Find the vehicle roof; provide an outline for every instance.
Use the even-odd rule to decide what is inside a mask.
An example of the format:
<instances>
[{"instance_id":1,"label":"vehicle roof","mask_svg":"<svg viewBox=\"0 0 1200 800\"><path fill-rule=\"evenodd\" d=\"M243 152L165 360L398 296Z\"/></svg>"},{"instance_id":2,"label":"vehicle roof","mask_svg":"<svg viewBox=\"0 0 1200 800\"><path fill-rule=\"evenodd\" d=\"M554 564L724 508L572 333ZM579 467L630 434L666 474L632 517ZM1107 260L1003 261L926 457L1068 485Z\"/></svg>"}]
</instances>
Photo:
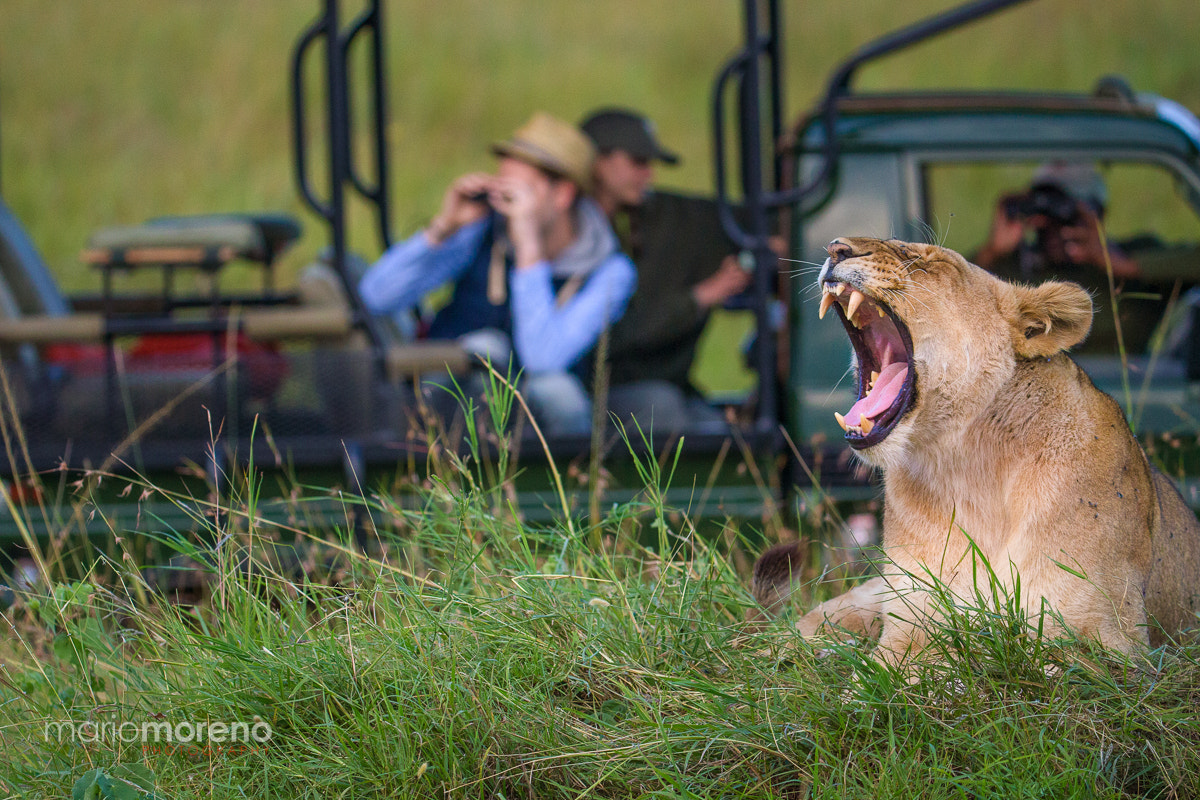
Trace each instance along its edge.
<instances>
[{"instance_id":1,"label":"vehicle roof","mask_svg":"<svg viewBox=\"0 0 1200 800\"><path fill-rule=\"evenodd\" d=\"M1109 96L1060 93L938 91L847 95L837 100L839 146L844 150L879 149L972 148L1037 149L1086 147L1101 149L1154 148L1192 161L1200 155L1200 121L1181 105L1153 95ZM798 121L782 144L787 149L798 145L804 152L820 147L825 139L820 106Z\"/></svg>"}]
</instances>

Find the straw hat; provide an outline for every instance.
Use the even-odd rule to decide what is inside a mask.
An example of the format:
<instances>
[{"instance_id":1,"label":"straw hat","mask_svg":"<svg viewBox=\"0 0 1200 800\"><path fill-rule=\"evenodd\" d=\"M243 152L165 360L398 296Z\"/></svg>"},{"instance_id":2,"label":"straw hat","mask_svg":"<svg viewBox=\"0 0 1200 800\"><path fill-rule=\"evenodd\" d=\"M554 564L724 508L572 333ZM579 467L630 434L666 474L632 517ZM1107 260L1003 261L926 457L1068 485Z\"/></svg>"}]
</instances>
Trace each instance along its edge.
<instances>
[{"instance_id":1,"label":"straw hat","mask_svg":"<svg viewBox=\"0 0 1200 800\"><path fill-rule=\"evenodd\" d=\"M595 149L591 141L574 126L544 112L537 112L507 140L492 145L492 152L499 156L513 158L569 179L586 192L590 189L592 163L595 156Z\"/></svg>"}]
</instances>

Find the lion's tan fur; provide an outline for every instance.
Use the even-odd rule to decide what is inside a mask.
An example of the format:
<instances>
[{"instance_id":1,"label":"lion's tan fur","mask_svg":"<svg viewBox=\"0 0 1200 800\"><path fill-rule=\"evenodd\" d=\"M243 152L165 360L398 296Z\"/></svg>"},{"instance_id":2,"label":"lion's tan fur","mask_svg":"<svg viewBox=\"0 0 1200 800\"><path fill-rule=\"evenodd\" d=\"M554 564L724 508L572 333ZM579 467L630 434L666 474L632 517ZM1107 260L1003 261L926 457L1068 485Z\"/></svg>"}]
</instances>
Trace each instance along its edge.
<instances>
[{"instance_id":1,"label":"lion's tan fur","mask_svg":"<svg viewBox=\"0 0 1200 800\"><path fill-rule=\"evenodd\" d=\"M934 577L961 598L973 597L975 576L987 575L973 559L969 539L1009 590L1019 574L1023 606L1036 614L1044 599L1074 631L1126 652L1196 624L1200 603L1200 526L1171 483L1153 468L1129 430L1121 410L1064 352L1087 336L1092 312L1090 296L1077 285L1053 282L1034 287L1011 285L972 265L955 252L936 246L870 239L842 239L830 245L849 257L827 263L821 277L846 282L893 309L912 335L916 401L884 441L858 452L861 458L882 471L885 493L883 543L889 566L884 575L814 609L798 623L807 635L831 623L867 632L880 627L879 657L896 662L921 650L927 635L922 623L937 611L921 583Z\"/></svg>"}]
</instances>

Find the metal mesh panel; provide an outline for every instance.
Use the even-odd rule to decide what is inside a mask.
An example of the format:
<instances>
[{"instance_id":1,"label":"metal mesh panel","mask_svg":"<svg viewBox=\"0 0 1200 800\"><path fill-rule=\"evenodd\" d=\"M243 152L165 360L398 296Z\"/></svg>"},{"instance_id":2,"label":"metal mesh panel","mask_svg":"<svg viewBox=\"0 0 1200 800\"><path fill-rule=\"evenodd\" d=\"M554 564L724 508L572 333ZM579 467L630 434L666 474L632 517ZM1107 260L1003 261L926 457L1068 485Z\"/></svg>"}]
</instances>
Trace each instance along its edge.
<instances>
[{"instance_id":1,"label":"metal mesh panel","mask_svg":"<svg viewBox=\"0 0 1200 800\"><path fill-rule=\"evenodd\" d=\"M5 359L4 366L12 402L4 405L17 410L22 433L35 454L63 453L72 447L78 452L104 453L131 438L143 446L178 444L180 453L191 452L218 434L225 439L248 436L257 428L257 435L280 440L328 437L332 461L337 459L339 439L367 437L398 427L413 394L406 385L384 382L368 348L314 348L270 349L240 354L216 366L195 364L194 360L162 358L133 363L98 346L83 357L30 364ZM38 468L52 467L53 463L37 463Z\"/></svg>"}]
</instances>

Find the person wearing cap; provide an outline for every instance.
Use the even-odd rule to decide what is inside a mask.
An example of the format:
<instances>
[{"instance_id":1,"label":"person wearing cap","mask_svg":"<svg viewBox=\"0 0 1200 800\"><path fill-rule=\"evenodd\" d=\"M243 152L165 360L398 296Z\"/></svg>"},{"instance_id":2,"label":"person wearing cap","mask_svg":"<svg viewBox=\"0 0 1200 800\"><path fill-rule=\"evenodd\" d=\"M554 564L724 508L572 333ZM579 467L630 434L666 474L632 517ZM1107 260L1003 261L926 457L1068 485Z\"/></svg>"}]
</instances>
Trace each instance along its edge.
<instances>
[{"instance_id":1,"label":"person wearing cap","mask_svg":"<svg viewBox=\"0 0 1200 800\"><path fill-rule=\"evenodd\" d=\"M987 240L970 260L1005 280L1036 284L1051 279L1075 282L1092 291L1099 308L1084 349L1097 352L1115 352L1118 346L1116 324L1107 301L1109 290L1108 270L1111 266L1114 288L1125 296L1120 305L1121 340L1128 353L1144 352L1162 315L1176 279L1185 274L1177 269L1177 258L1163 250L1159 242L1138 240L1122 243L1102 239L1102 225L1108 202L1108 190L1102 177L1090 162L1053 161L1041 165L1035 172L1027 190L999 198Z\"/></svg>"},{"instance_id":2,"label":"person wearing cap","mask_svg":"<svg viewBox=\"0 0 1200 800\"><path fill-rule=\"evenodd\" d=\"M601 332L621 316L636 284L636 270L622 252L605 216L585 192L590 188L594 146L575 127L540 111L506 140L491 147L499 160L495 173L471 173L456 179L444 193L441 208L424 230L390 248L363 276L358 289L368 310L385 315L416 306L425 295L444 284L453 282L452 297L429 324L428 338L457 340L469 351L484 355L503 372L510 358L522 372L522 389L542 428L551 435L588 433L591 427L591 403L580 376Z\"/></svg>"},{"instance_id":3,"label":"person wearing cap","mask_svg":"<svg viewBox=\"0 0 1200 800\"><path fill-rule=\"evenodd\" d=\"M613 327L608 345L609 409L623 419L632 416L644 427L661 431L700 426L724 426L721 415L707 403L688 377L699 339L712 309L750 286L752 274L739 263L734 243L725 235L712 199L652 189L655 163L676 165L680 158L660 143L652 125L642 114L623 108L602 108L586 116L579 125L599 151L593 169L593 197L612 222L624 250L638 267L638 288L625 315Z\"/></svg>"}]
</instances>

